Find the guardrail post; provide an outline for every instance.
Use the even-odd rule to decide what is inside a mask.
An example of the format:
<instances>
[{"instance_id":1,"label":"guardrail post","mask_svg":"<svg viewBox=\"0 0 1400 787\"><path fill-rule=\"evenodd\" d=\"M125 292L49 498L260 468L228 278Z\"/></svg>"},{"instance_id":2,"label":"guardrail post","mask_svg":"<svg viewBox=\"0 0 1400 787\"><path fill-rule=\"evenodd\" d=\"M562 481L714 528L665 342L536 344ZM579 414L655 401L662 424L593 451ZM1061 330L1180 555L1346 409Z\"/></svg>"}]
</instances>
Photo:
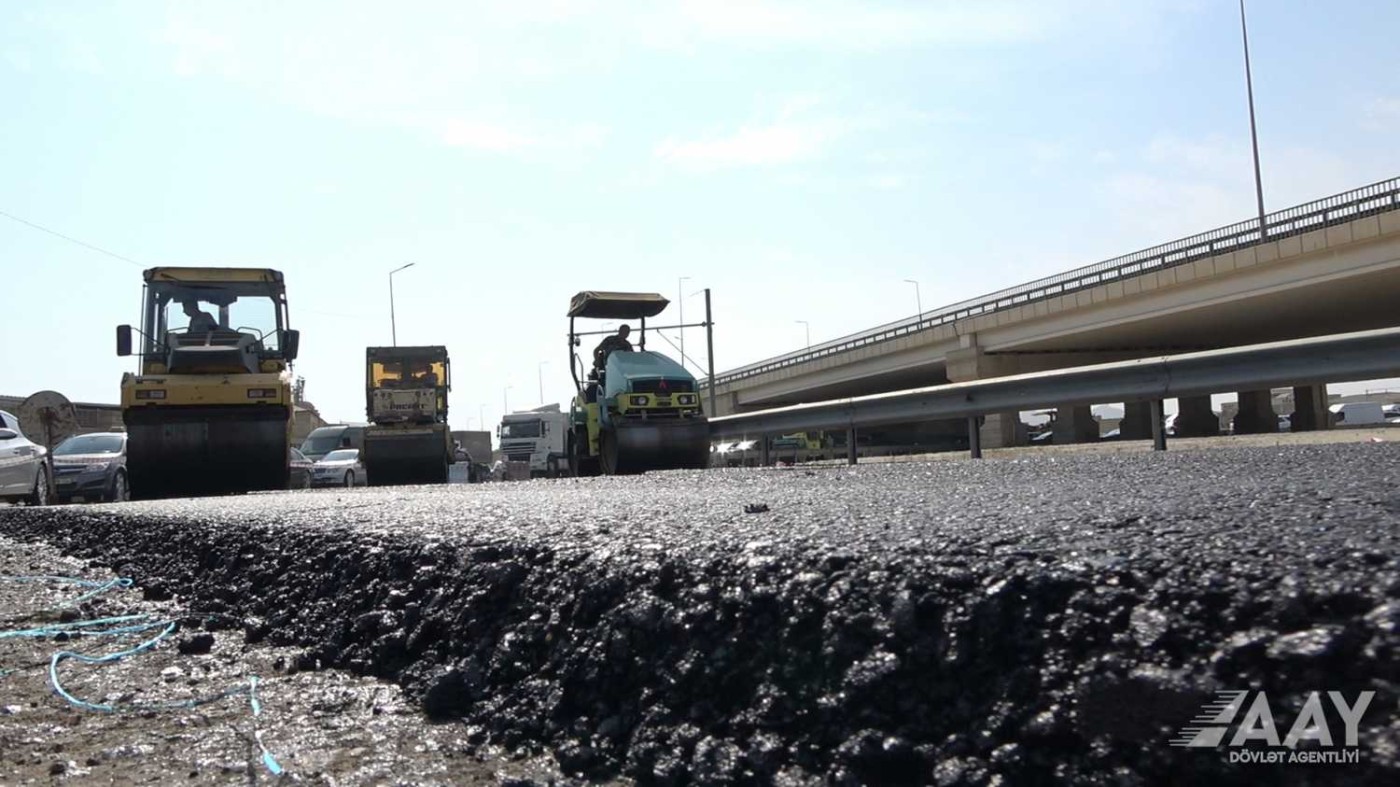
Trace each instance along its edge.
<instances>
[{"instance_id":1,"label":"guardrail post","mask_svg":"<svg viewBox=\"0 0 1400 787\"><path fill-rule=\"evenodd\" d=\"M856 465L858 462L856 429L852 427L847 430L847 461L849 465Z\"/></svg>"},{"instance_id":2,"label":"guardrail post","mask_svg":"<svg viewBox=\"0 0 1400 787\"><path fill-rule=\"evenodd\" d=\"M1153 442L1155 451L1166 451L1166 435L1164 419L1163 399L1153 399L1149 402Z\"/></svg>"},{"instance_id":3,"label":"guardrail post","mask_svg":"<svg viewBox=\"0 0 1400 787\"><path fill-rule=\"evenodd\" d=\"M971 459L982 459L982 454L981 437L980 430L979 417L975 416L970 416L967 420L968 435Z\"/></svg>"}]
</instances>

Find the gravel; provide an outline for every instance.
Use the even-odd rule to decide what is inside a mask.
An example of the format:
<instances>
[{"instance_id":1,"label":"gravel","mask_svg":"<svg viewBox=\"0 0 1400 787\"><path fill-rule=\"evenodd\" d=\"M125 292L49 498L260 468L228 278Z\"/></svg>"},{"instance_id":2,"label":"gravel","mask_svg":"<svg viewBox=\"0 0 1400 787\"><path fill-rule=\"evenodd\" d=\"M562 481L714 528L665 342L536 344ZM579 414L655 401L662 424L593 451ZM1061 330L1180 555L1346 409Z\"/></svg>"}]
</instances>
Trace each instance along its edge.
<instances>
[{"instance_id":1,"label":"gravel","mask_svg":"<svg viewBox=\"0 0 1400 787\"><path fill-rule=\"evenodd\" d=\"M522 750L545 745L566 774L654 783L900 784L1069 783L1395 783L1400 777L1400 532L1400 447L1390 443L1307 446L804 469L656 473L639 478L299 493L53 509L0 509L0 533L50 543L138 581L149 599L169 599L230 622L251 642L297 648L289 674L333 668L394 681L433 719L463 719L476 733L471 742ZM1230 764L1224 750L1174 749L1168 743L1220 690L1264 689L1287 725L1311 691L1377 692L1360 728L1359 765Z\"/></svg>"}]
</instances>

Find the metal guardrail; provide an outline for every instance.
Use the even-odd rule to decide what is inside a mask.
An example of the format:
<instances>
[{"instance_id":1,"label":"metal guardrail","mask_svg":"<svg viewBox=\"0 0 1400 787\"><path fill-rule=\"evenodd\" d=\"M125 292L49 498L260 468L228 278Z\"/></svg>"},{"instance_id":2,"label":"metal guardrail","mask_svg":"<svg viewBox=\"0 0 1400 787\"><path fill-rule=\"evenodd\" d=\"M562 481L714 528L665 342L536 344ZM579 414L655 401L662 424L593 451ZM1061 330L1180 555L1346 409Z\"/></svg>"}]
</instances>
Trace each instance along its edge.
<instances>
[{"instance_id":1,"label":"metal guardrail","mask_svg":"<svg viewBox=\"0 0 1400 787\"><path fill-rule=\"evenodd\" d=\"M724 384L861 347L880 343L970 317L992 313L1094 287L1104 283L1152 271L1171 268L1261 243L1258 219L1251 219L961 302L939 309L716 375L716 384ZM1274 241L1365 216L1400 209L1400 178L1394 178L1266 215L1266 241Z\"/></svg>"},{"instance_id":2,"label":"metal guardrail","mask_svg":"<svg viewBox=\"0 0 1400 787\"><path fill-rule=\"evenodd\" d=\"M1130 401L1154 401L1189 395L1384 378L1400 374L1400 329L1377 330L1087 366L778 408L709 419L712 439L738 439L796 432L845 430L889 424L965 418L1053 406Z\"/></svg>"}]
</instances>

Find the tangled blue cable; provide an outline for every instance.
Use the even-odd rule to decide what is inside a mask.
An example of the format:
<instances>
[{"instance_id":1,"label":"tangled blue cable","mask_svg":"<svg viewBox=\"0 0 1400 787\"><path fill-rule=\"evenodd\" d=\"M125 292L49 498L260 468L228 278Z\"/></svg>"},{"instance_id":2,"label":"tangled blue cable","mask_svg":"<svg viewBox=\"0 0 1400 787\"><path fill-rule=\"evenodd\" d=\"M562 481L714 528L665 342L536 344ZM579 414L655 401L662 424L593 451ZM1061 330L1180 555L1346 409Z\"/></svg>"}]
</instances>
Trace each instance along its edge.
<instances>
[{"instance_id":1,"label":"tangled blue cable","mask_svg":"<svg viewBox=\"0 0 1400 787\"><path fill-rule=\"evenodd\" d=\"M158 619L153 615L143 613L79 621L53 623L26 629L0 631L0 639L49 637L64 633L88 636L121 636L141 633L160 628L160 633L132 647L100 656L94 656L63 650L53 653L49 662L48 676L54 692L75 707L106 713L130 711L190 709L238 695L247 695L254 718L254 737L262 753L263 765L275 776L281 776L285 771L264 743L261 729L256 725L262 709L257 696L258 676L250 676L247 683L211 695L184 700L136 704L127 707L89 702L73 696L59 681L58 666L63 660L70 659L93 665L114 663L150 650L177 630L178 621ZM74 605L113 588L130 588L133 581L125 577L103 582L56 576L17 577L0 576L0 580L26 582L63 582L93 589L69 603ZM9 672L0 669L0 677Z\"/></svg>"},{"instance_id":2,"label":"tangled blue cable","mask_svg":"<svg viewBox=\"0 0 1400 787\"><path fill-rule=\"evenodd\" d=\"M70 584L90 588L90 591L74 599L64 602L64 606L74 606L115 588L127 589L134 584L131 578L121 577L104 582L70 577L43 575L37 576L0 576L0 581L21 582L37 582Z\"/></svg>"}]
</instances>

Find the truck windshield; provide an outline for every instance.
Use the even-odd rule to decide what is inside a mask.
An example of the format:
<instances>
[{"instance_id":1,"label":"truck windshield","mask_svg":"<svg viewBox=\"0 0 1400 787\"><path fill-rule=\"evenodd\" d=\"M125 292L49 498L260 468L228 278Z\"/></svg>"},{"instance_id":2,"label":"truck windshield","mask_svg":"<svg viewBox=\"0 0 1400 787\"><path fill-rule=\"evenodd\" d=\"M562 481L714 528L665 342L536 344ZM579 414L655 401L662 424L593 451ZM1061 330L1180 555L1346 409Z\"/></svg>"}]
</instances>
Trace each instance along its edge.
<instances>
[{"instance_id":1,"label":"truck windshield","mask_svg":"<svg viewBox=\"0 0 1400 787\"><path fill-rule=\"evenodd\" d=\"M151 284L153 333L152 338L164 337L169 333L196 333L212 331L234 331L257 338L264 352L278 352L281 331L284 327L280 302L272 286L260 283L215 284L188 284L163 281Z\"/></svg>"},{"instance_id":2,"label":"truck windshield","mask_svg":"<svg viewBox=\"0 0 1400 787\"><path fill-rule=\"evenodd\" d=\"M533 438L540 437L542 433L541 421L537 420L528 421L508 422L502 425L501 435L502 439L519 438Z\"/></svg>"},{"instance_id":3,"label":"truck windshield","mask_svg":"<svg viewBox=\"0 0 1400 787\"><path fill-rule=\"evenodd\" d=\"M409 388L440 387L446 385L446 371L444 362L381 360L370 363L370 385L374 388Z\"/></svg>"},{"instance_id":4,"label":"truck windshield","mask_svg":"<svg viewBox=\"0 0 1400 787\"><path fill-rule=\"evenodd\" d=\"M323 455L339 447L342 438L345 434L344 430L339 430L332 432L322 433L318 430L307 436L300 449L303 453L311 455Z\"/></svg>"}]
</instances>

